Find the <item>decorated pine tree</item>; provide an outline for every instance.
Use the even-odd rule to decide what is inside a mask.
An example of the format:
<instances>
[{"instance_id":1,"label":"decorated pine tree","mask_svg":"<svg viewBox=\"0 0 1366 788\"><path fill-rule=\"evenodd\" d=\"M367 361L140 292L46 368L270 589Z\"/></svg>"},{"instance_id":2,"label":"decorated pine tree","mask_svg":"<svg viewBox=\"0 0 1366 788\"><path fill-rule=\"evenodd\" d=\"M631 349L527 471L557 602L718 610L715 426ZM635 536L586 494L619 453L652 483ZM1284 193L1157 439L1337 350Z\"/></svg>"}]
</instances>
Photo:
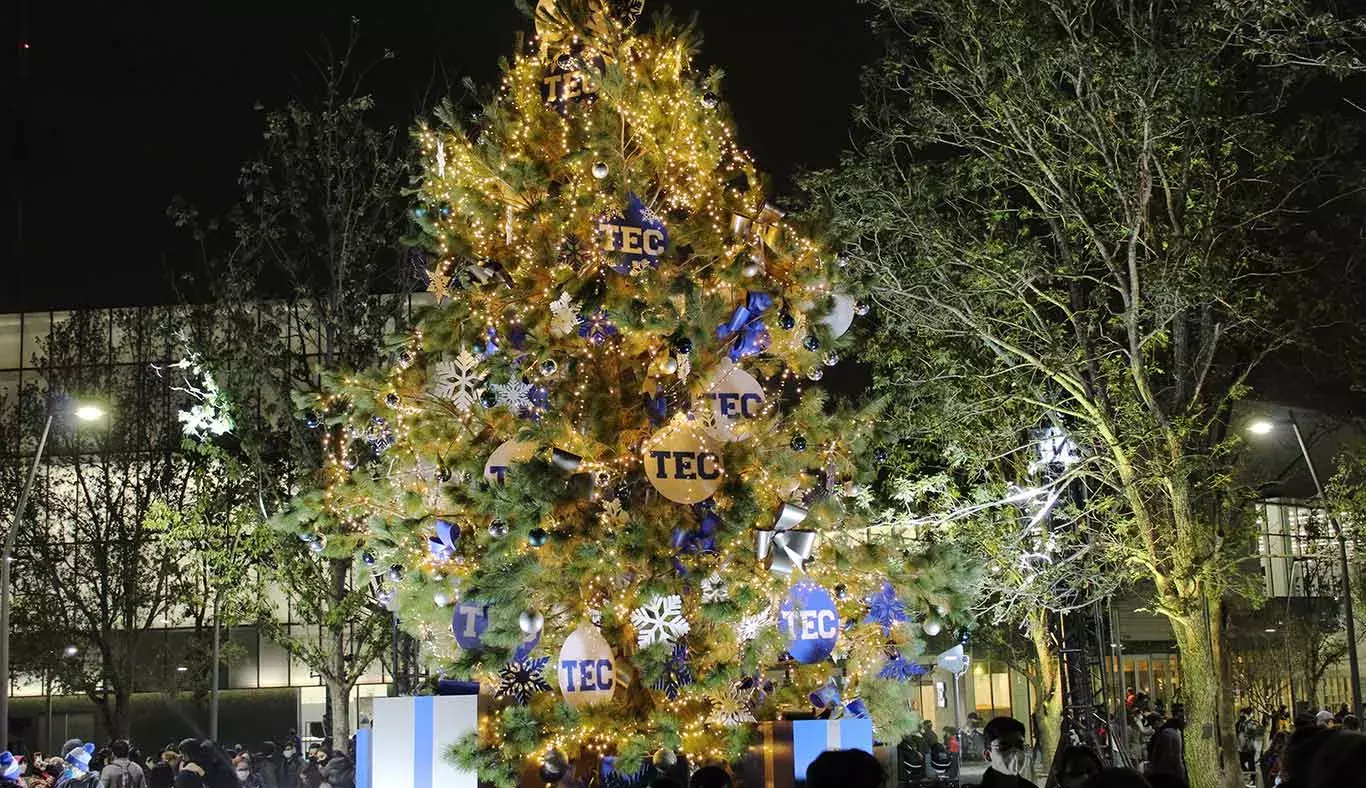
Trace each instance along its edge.
<instances>
[{"instance_id":1,"label":"decorated pine tree","mask_svg":"<svg viewBox=\"0 0 1366 788\"><path fill-rule=\"evenodd\" d=\"M637 32L638 3L560 0L535 9L536 35L518 46L494 98L473 117L448 109L417 132L422 158L414 212L436 302L411 333L395 338L392 364L334 378L325 396L303 401L327 433L330 461L319 489L299 496L287 520L322 553L360 554L405 627L420 638L430 663L448 676L478 680L498 704L456 756L503 785L530 765L553 780L571 763L612 757L605 773L628 779L683 754L693 764L737 759L760 721L794 711L870 717L889 741L912 723L910 679L920 673L921 633L936 634L961 614L964 568L943 551L876 523L873 491L881 449L874 407L835 407L813 382L834 374L861 302L843 287L837 257L797 232L770 203L750 156L737 145L716 74L697 70L695 31L664 21Z\"/></svg>"}]
</instances>

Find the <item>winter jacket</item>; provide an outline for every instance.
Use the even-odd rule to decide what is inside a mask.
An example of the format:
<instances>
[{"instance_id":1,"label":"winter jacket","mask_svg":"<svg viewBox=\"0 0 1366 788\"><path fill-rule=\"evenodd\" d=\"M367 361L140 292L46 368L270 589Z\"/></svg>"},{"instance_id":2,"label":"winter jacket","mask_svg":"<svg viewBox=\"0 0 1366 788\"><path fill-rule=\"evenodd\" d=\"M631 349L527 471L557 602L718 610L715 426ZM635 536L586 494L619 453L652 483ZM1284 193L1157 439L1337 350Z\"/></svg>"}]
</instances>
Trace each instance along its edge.
<instances>
[{"instance_id":1,"label":"winter jacket","mask_svg":"<svg viewBox=\"0 0 1366 788\"><path fill-rule=\"evenodd\" d=\"M1181 728L1169 723L1161 728L1154 734L1149 746L1149 757L1148 772L1152 774L1165 774L1185 778L1186 774L1183 745L1183 733Z\"/></svg>"}]
</instances>

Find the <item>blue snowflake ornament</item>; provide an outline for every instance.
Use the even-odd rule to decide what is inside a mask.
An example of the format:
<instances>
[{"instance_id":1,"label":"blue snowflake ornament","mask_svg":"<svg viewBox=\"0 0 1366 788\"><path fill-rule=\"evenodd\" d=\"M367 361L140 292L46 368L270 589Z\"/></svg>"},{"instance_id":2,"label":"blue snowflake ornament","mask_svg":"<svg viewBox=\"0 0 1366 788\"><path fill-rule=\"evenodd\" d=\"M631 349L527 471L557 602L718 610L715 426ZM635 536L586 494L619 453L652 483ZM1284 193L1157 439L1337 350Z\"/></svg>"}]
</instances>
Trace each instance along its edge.
<instances>
[{"instance_id":1,"label":"blue snowflake ornament","mask_svg":"<svg viewBox=\"0 0 1366 788\"><path fill-rule=\"evenodd\" d=\"M905 622L909 620L905 605L897 596L893 587L889 582L884 581L878 593L868 597L866 601L869 606L869 611L863 623L875 623L881 625L884 637L889 635L893 626L898 622Z\"/></svg>"},{"instance_id":2,"label":"blue snowflake ornament","mask_svg":"<svg viewBox=\"0 0 1366 788\"><path fill-rule=\"evenodd\" d=\"M878 677L882 679L901 681L908 681L923 675L929 671L926 667L914 662L905 659L900 653L896 653L879 671Z\"/></svg>"},{"instance_id":3,"label":"blue snowflake ornament","mask_svg":"<svg viewBox=\"0 0 1366 788\"><path fill-rule=\"evenodd\" d=\"M664 673L653 685L654 689L664 692L667 698L672 701L677 699L681 687L692 683L693 679L687 661L688 654L686 644L680 641L676 645L665 665Z\"/></svg>"},{"instance_id":4,"label":"blue snowflake ornament","mask_svg":"<svg viewBox=\"0 0 1366 788\"><path fill-rule=\"evenodd\" d=\"M544 656L538 658L509 663L499 671L500 683L496 693L499 697L513 697L520 705L527 705L531 695L537 692L547 692L552 689L544 677L544 669L550 657Z\"/></svg>"},{"instance_id":5,"label":"blue snowflake ornament","mask_svg":"<svg viewBox=\"0 0 1366 788\"><path fill-rule=\"evenodd\" d=\"M618 330L603 309L599 308L594 314L581 318L578 330L578 335L588 339L592 344L599 345L603 343L609 338L618 335Z\"/></svg>"}]
</instances>

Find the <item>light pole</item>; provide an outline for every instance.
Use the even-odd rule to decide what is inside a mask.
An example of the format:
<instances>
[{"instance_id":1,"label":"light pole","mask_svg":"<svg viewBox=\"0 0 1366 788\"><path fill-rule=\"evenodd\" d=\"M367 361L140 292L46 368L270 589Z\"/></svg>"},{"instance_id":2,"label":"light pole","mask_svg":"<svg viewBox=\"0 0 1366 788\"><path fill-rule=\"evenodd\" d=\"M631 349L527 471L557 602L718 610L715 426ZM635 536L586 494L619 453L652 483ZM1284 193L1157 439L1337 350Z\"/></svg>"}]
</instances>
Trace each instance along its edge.
<instances>
[{"instance_id":1,"label":"light pole","mask_svg":"<svg viewBox=\"0 0 1366 788\"><path fill-rule=\"evenodd\" d=\"M1326 499L1316 467L1308 450L1298 423L1291 411L1287 419L1313 482L1317 496L1324 506L1330 524L1334 531L1338 545L1339 559L1342 576L1349 666L1354 713L1359 713L1362 707L1361 684L1349 563L1346 545L1346 537L1339 521L1333 515ZM1266 435L1275 429L1275 422L1267 419L1260 419L1251 423L1248 428L1254 435Z\"/></svg>"},{"instance_id":2,"label":"light pole","mask_svg":"<svg viewBox=\"0 0 1366 788\"><path fill-rule=\"evenodd\" d=\"M25 483L20 493L10 527L6 533L3 552L0 556L0 748L9 749L9 727L8 722L10 683L10 617L12 597L11 567L17 531L23 515L54 420L60 413L56 410L49 410L36 452ZM79 404L69 412L81 421L94 421L104 417L105 411L95 404Z\"/></svg>"}]
</instances>

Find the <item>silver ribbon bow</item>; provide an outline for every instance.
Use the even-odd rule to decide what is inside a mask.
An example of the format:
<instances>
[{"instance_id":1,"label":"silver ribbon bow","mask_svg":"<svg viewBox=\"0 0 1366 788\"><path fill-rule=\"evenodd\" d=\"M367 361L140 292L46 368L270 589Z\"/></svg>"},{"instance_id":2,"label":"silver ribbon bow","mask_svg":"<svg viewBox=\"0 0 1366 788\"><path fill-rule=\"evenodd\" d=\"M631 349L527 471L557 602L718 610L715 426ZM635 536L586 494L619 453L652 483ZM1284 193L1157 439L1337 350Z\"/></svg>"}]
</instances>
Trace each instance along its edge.
<instances>
[{"instance_id":1,"label":"silver ribbon bow","mask_svg":"<svg viewBox=\"0 0 1366 788\"><path fill-rule=\"evenodd\" d=\"M814 550L817 535L816 531L795 528L808 516L808 509L789 503L783 503L772 528L756 530L756 552L758 557L770 571L785 575L801 569Z\"/></svg>"}]
</instances>

